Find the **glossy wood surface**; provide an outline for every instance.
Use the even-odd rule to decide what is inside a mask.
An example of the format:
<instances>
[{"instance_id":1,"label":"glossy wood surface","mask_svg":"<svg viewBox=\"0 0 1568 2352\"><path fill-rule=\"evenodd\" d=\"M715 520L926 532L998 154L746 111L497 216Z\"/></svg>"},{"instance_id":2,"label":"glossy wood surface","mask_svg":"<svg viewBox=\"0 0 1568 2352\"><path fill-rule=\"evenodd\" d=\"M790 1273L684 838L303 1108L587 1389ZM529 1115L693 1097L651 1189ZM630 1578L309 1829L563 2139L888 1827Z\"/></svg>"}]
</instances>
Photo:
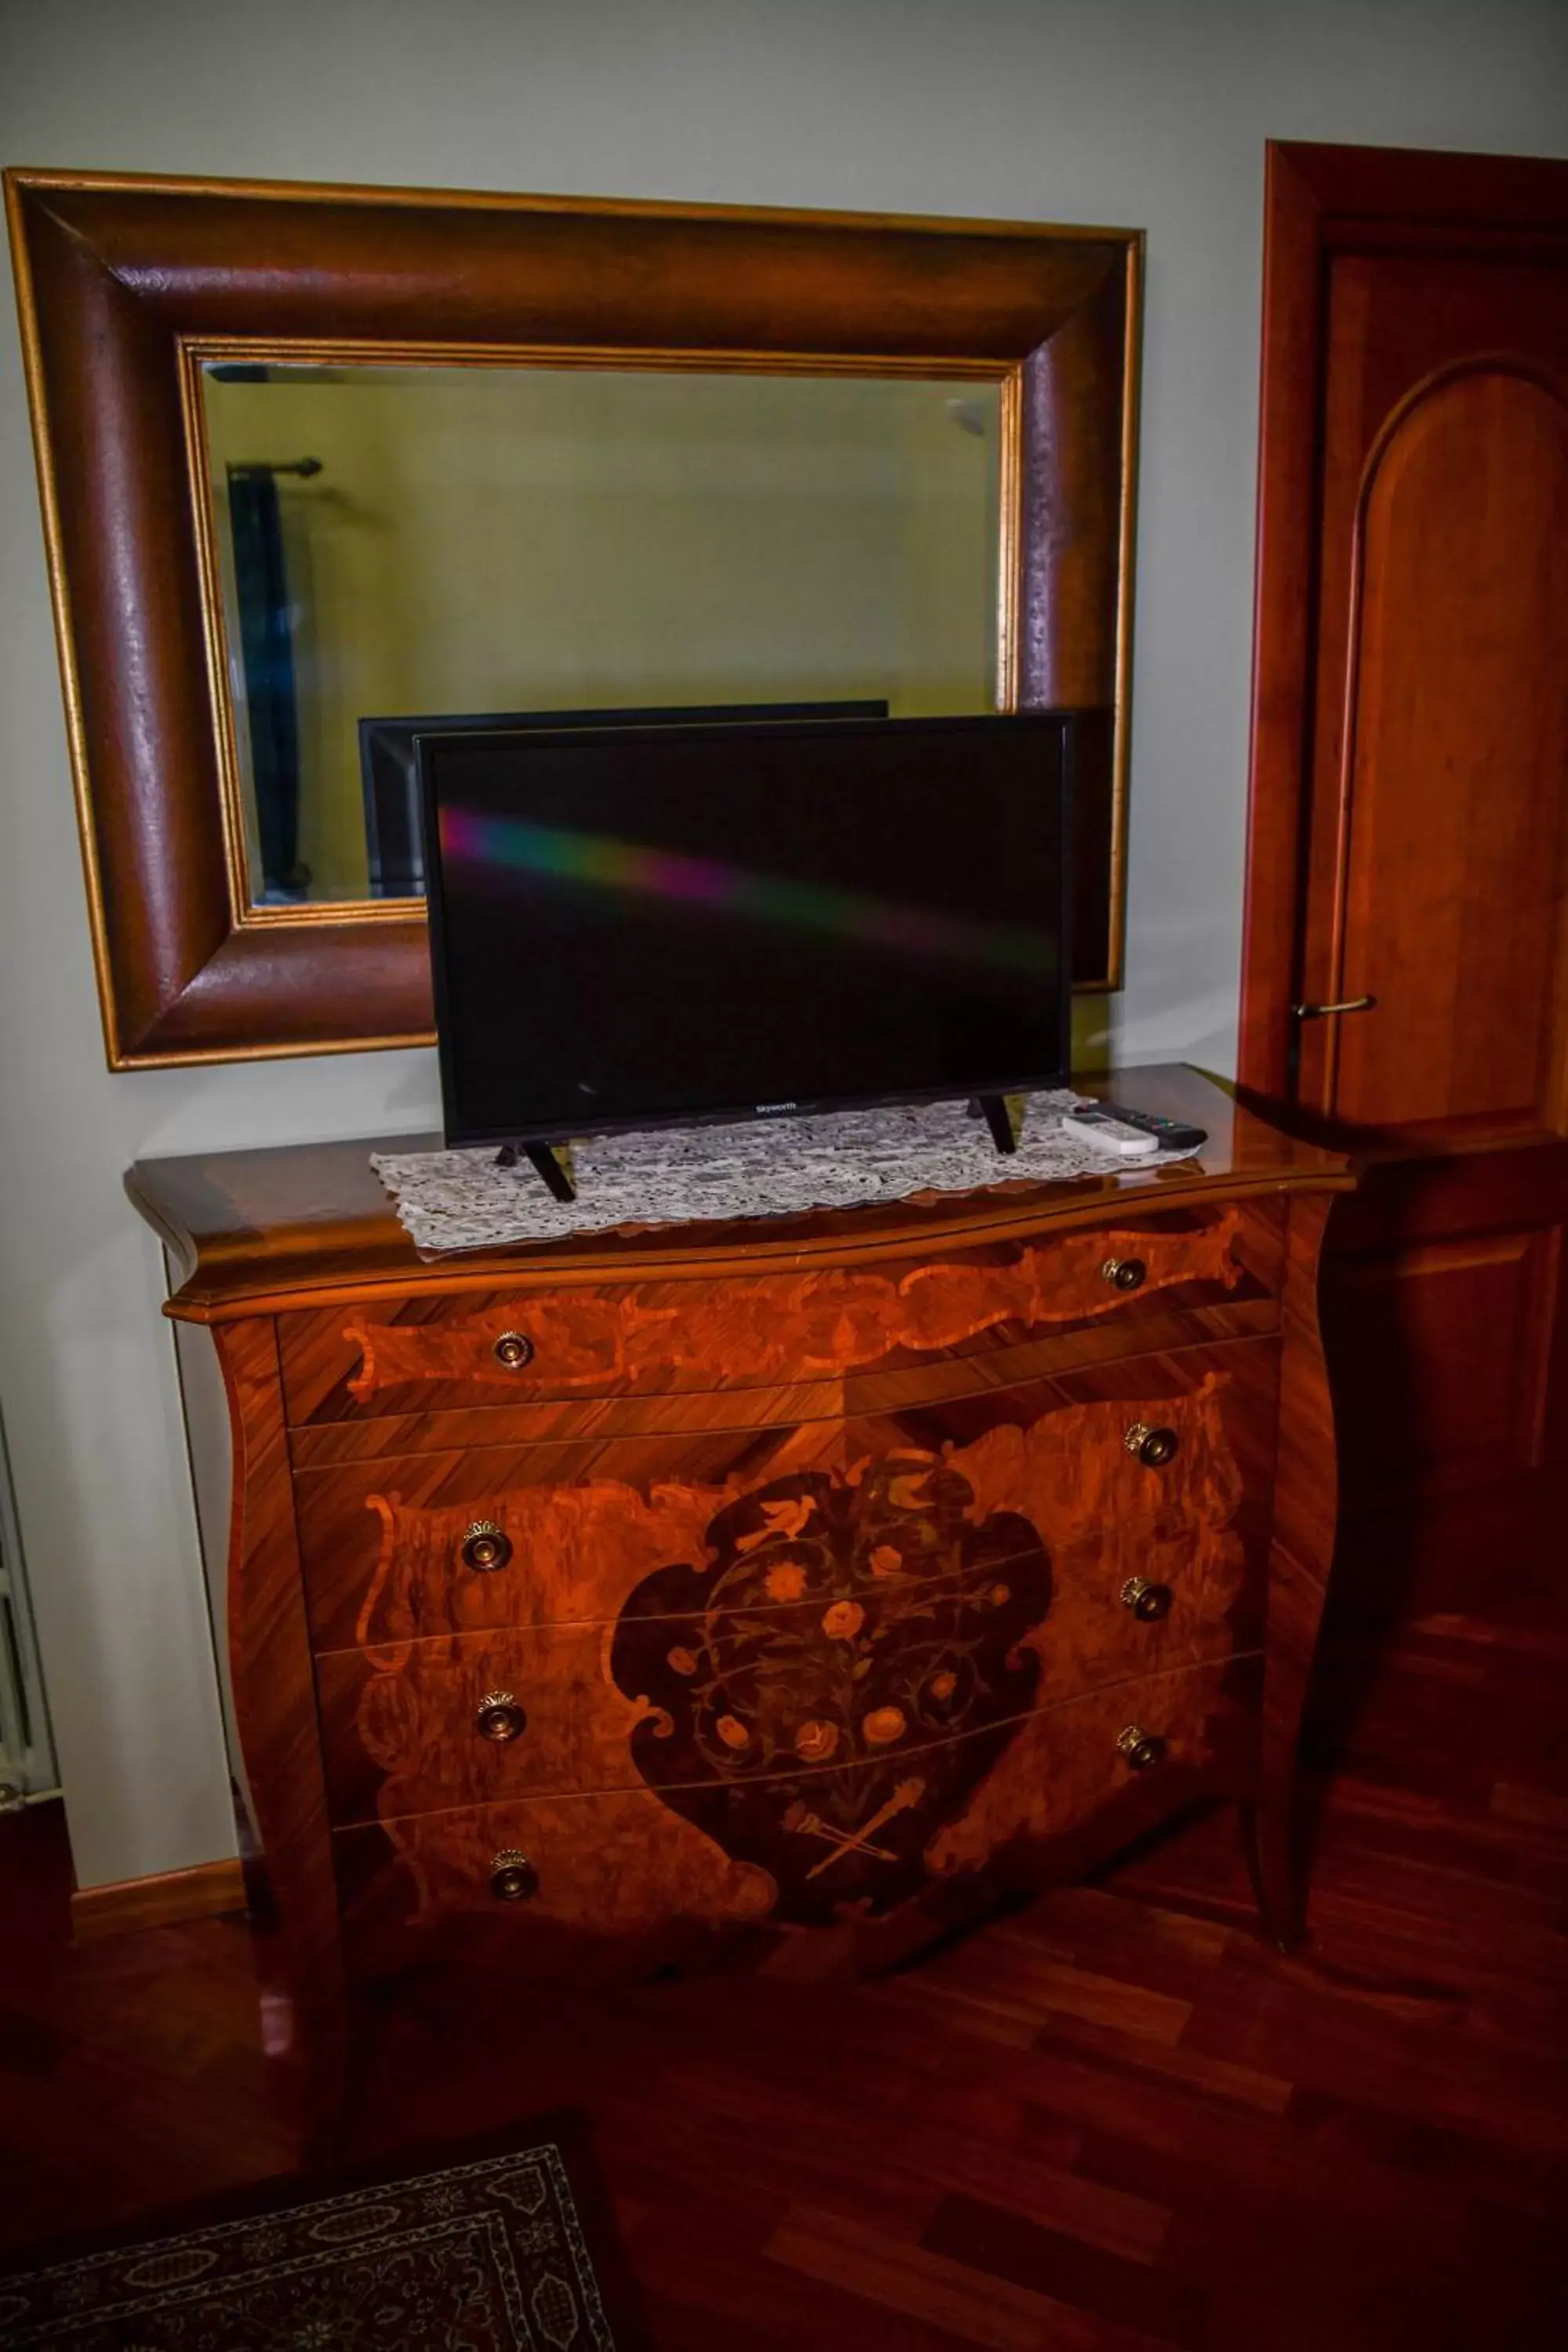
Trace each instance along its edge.
<instances>
[{"instance_id":1,"label":"glossy wood surface","mask_svg":"<svg viewBox=\"0 0 1568 2352\"><path fill-rule=\"evenodd\" d=\"M1242 1210L1237 1206L1098 1228L1058 1241L870 1267L701 1284L693 1281L434 1299L289 1318L283 1333L283 1374L291 1422L386 1415L417 1403L434 1410L582 1394L674 1393L685 1387L763 1387L784 1377L840 1376L865 1367L1000 1344L1016 1331L1157 1313L1177 1287L1194 1304L1259 1292L1242 1245ZM506 1335L521 1335L531 1352L519 1365L506 1360ZM1131 1261L1139 1271L1136 1288L1119 1290L1114 1270Z\"/></svg>"},{"instance_id":2,"label":"glossy wood surface","mask_svg":"<svg viewBox=\"0 0 1568 2352\"><path fill-rule=\"evenodd\" d=\"M943 1442L927 1417L916 1432L895 1417L828 1430L785 1471L753 1465L721 1487L693 1486L668 1456L628 1485L605 1468L582 1485L559 1485L557 1459L503 1456L485 1503L417 1507L374 1492L361 1496L379 1540L372 1574L343 1585L349 1543L320 1496L301 1498L327 1768L344 1821L374 1799L384 1817L521 1790L590 1791L633 1784L642 1726L668 1780L715 1781L735 1757L677 1738L671 1713L706 1658L731 1684L784 1667L746 1715L755 1766L767 1778L847 1759L863 1719L878 1720L885 1757L1109 1683L1261 1645L1263 1575L1273 1468L1274 1350L1266 1344L1124 1368L1117 1400L1086 1403L1087 1378L994 1393ZM479 1509L513 1547L501 1570L464 1570L463 1537ZM1151 1471L1127 1454L1124 1430L1145 1419L1169 1425L1178 1443L1173 1461ZM509 1691L527 1717L517 1738L497 1748L478 1723L485 1693ZM1133 1577L1161 1589L1163 1614L1142 1620L1123 1596ZM425 1475L468 1476L482 1454L425 1458ZM1035 1600L1014 1623L1005 1596L1039 1580ZM839 1682L852 1670L857 1697L847 1716Z\"/></svg>"},{"instance_id":3,"label":"glossy wood surface","mask_svg":"<svg viewBox=\"0 0 1568 2352\"><path fill-rule=\"evenodd\" d=\"M502 1628L327 1653L316 1658L324 1764L333 1820L339 1824L452 1805L487 1803L507 1795L612 1790L635 1780L628 1738L649 1710L634 1699L616 1709L605 1702L616 1628L614 1622ZM1129 1531L1121 1542L1057 1556L1049 1628L1026 1639L1039 1659L1032 1695L1040 1704L1091 1686L1262 1647L1263 1561L1247 1557L1240 1533L1220 1526L1163 1534L1147 1527ZM479 1717L486 1697L507 1693L525 1720L523 1730L501 1745L485 1736ZM1120 1596L1134 1575L1173 1594L1167 1616L1144 1622ZM776 1611L780 1633L816 1634L826 1610L820 1596ZM950 1598L952 1580L912 1582L906 1599L922 1606ZM660 1622L666 1647L682 1647L689 1619L678 1615Z\"/></svg>"},{"instance_id":4,"label":"glossy wood surface","mask_svg":"<svg viewBox=\"0 0 1568 2352\"><path fill-rule=\"evenodd\" d=\"M1352 1181L1340 1161L1216 1116L1216 1146L1246 1173L1199 1167L1008 1194L815 1218L704 1234L674 1228L386 1272L386 1244L328 1194L303 1215L320 1152L137 1172L132 1185L191 1272L172 1309L215 1323L239 1443L230 1617L241 1737L270 1876L302 1986L330 2038L337 1986L456 1957L547 1979L727 1958L807 1973L905 1959L1018 1888L1083 1870L1205 1792L1240 1798L1255 1819L1270 1922L1284 1935L1299 1924L1291 1843L1295 1748L1333 1526L1333 1439L1317 1345L1316 1267L1326 1207ZM1142 1075L1138 1099L1188 1113L1225 1098L1184 1074ZM1282 1377L1300 1418L1289 1451L1280 1444ZM335 1155L350 1187L366 1171L363 1146Z\"/></svg>"},{"instance_id":5,"label":"glossy wood surface","mask_svg":"<svg viewBox=\"0 0 1568 2352\"><path fill-rule=\"evenodd\" d=\"M1267 1925L1279 1943L1289 1948L1304 1936L1301 1821L1297 1809L1296 1776L1300 1731L1327 1601L1338 1526L1338 1474L1333 1412L1320 1320L1321 1266L1332 1196L1321 1195L1291 1204L1289 1242L1292 1278L1288 1283L1279 1367L1268 1583L1265 1679L1254 1803L1249 1814L1259 1895Z\"/></svg>"},{"instance_id":6,"label":"glossy wood surface","mask_svg":"<svg viewBox=\"0 0 1568 2352\"><path fill-rule=\"evenodd\" d=\"M1254 1714L1239 1668L1201 1668L1145 1678L910 1752L890 1769L884 1801L869 1812L864 1764L835 1766L749 1790L742 1813L726 1790L693 1787L671 1803L649 1787L510 1801L391 1819L333 1834L350 1967L373 1977L445 1958L555 1979L569 1969L650 1972L670 1960L701 1966L720 1938L745 1937L763 1969L795 1976L908 1958L966 1916L980 1882L996 1889L1063 1875L1063 1850L1073 1875L1202 1793L1244 1794L1250 1789ZM497 1854L526 1854L538 1885L525 1903L498 1903L490 1885ZM1160 1738L1161 1763L1137 1773L1117 1744L1131 1724Z\"/></svg>"},{"instance_id":7,"label":"glossy wood surface","mask_svg":"<svg viewBox=\"0 0 1568 2352\"><path fill-rule=\"evenodd\" d=\"M1353 576L1351 542L1365 466L1384 425L1406 400L1467 363L1502 352L1561 375L1568 356L1557 289L1568 255L1568 164L1561 161L1273 142L1268 144L1251 773L1239 1073L1247 1087L1281 1105L1290 1098L1293 1032L1289 1007L1309 992L1300 934L1303 835L1314 745L1337 786L1346 700L1345 624ZM1338 395L1349 406L1332 448L1325 443L1331 284L1358 292L1360 352L1348 351ZM1317 597L1340 622L1321 647ZM1519 574L1505 585L1505 612L1532 586ZM1340 534L1325 561L1321 543L1331 509ZM1510 314L1476 318L1501 296ZM1438 709L1459 681L1447 676ZM1474 593L1468 580L1453 589L1459 599Z\"/></svg>"},{"instance_id":8,"label":"glossy wood surface","mask_svg":"<svg viewBox=\"0 0 1568 2352\"><path fill-rule=\"evenodd\" d=\"M963 1398L899 1403L797 1423L571 1444L489 1445L470 1416L464 1446L295 1475L300 1556L316 1647L324 1649L518 1623L582 1623L609 1617L658 1559L703 1552L707 1527L722 1510L790 1475L832 1472L861 1478L868 1463L958 1459L977 1494L1028 1493L1027 1512L1044 1514L1053 1544L1113 1540L1116 1525L1169 1530L1231 1520L1245 1492L1257 1490L1272 1467L1275 1350L1267 1340L1179 1346L1169 1354L1065 1368L1054 1377L971 1388ZM1170 1426L1178 1442L1173 1460L1152 1472L1127 1454L1124 1434L1140 1421ZM465 1562L464 1545L477 1523L494 1524L510 1549L500 1565L478 1570Z\"/></svg>"},{"instance_id":9,"label":"glossy wood surface","mask_svg":"<svg viewBox=\"0 0 1568 2352\"><path fill-rule=\"evenodd\" d=\"M1356 1208L1330 1233L1324 1320L1344 1427L1346 1485L1336 1606L1373 1613L1471 1603L1500 1578L1521 1590L1545 1574L1568 1448L1568 163L1291 147L1270 150L1249 894L1241 1073L1249 1098L1375 1163ZM1290 1004L1369 998L1367 1011L1293 1022Z\"/></svg>"},{"instance_id":10,"label":"glossy wood surface","mask_svg":"<svg viewBox=\"0 0 1568 2352\"><path fill-rule=\"evenodd\" d=\"M1313 998L1378 997L1371 1015L1305 1026L1299 1098L1359 1125L1386 1129L1435 1120L1507 1121L1546 1131L1563 1125L1568 1037L1568 260L1561 270L1561 383L1466 353L1389 413L1372 457L1358 462L1353 660L1331 838L1345 844L1326 908L1308 901L1303 988ZM1367 396L1369 320L1387 313L1392 270L1408 281L1412 266L1370 263L1337 273L1329 362L1331 384L1352 381L1359 425ZM1508 340L1542 299L1550 271L1489 269L1484 317L1465 320L1464 343ZM1401 289L1407 313L1432 299L1426 278Z\"/></svg>"},{"instance_id":11,"label":"glossy wood surface","mask_svg":"<svg viewBox=\"0 0 1568 2352\"><path fill-rule=\"evenodd\" d=\"M1137 1717L1136 1680L1184 1654L1222 1657L1261 1636L1259 1588L1271 1508L1277 1354L1268 1340L1140 1360L977 1395L946 1410L816 1424L714 1488L693 1485L680 1449L599 1450L591 1476L564 1484L560 1447L417 1458L408 1465L425 1484L489 1475L482 1501L421 1507L351 1482L378 1547L360 1576L353 1637L374 1647L368 1683L333 1657L319 1659L327 1772L342 1788L358 1758L381 1768L375 1803L401 1869L407 1938L390 1937L394 1889L380 1890L373 1928L347 1930L411 1954L466 1887L468 1909L489 1908L489 1858L537 1832L551 1853L549 1903L528 1905L520 1944L562 1964L536 1920L616 1938L673 1924L826 1925L858 1904L881 1914L919 1900L945 1868L942 1832L973 1800L1023 1809L1009 1839L1062 1832L1065 1820L1027 1831L1041 1765L1022 1718L1103 1684L1128 1686L1121 1723ZM354 1551L328 1511L343 1473L301 1480L305 1572L318 1628L348 1630L331 1600ZM571 1814L451 1810L509 1786L577 1798L644 1793L638 1779L702 1835L637 1803ZM837 1879L803 1913L791 1888L825 1859L805 1839L865 1837L893 1819L841 1900ZM501 1627L521 1614L547 1634L511 1646L486 1640L453 1680L427 1660L440 1622ZM507 1689L529 1717L519 1741L493 1762L476 1724L485 1690ZM1120 1596L1129 1577L1168 1574L1176 1642L1134 1618ZM466 1569L463 1548L477 1519L511 1546L500 1569ZM1128 1429L1165 1429L1173 1457L1151 1469L1128 1451ZM714 1873L737 1838L752 1866L741 1881ZM352 1728L336 1696L360 1681Z\"/></svg>"},{"instance_id":12,"label":"glossy wood surface","mask_svg":"<svg viewBox=\"0 0 1568 2352\"><path fill-rule=\"evenodd\" d=\"M182 371L205 349L410 361L775 365L909 373L928 370L1032 383L1022 400L1015 677L1005 685L1026 708L1086 697L1108 714L1085 776L1075 898L1079 980L1118 984L1141 238L1139 232L523 197L9 171L6 182L108 1054L112 1067L434 1041L423 911L325 908L279 922L251 909L226 824L182 394Z\"/></svg>"},{"instance_id":13,"label":"glossy wood surface","mask_svg":"<svg viewBox=\"0 0 1568 2352\"><path fill-rule=\"evenodd\" d=\"M75 1890L71 1899L71 1931L78 1940L137 1931L245 1909L247 1901L242 1864L237 1859L195 1865L179 1871Z\"/></svg>"},{"instance_id":14,"label":"glossy wood surface","mask_svg":"<svg viewBox=\"0 0 1568 2352\"><path fill-rule=\"evenodd\" d=\"M1228 1819L1208 1814L1093 1885L1061 1885L910 1970L859 1983L704 1978L627 1992L427 1985L365 2021L374 2042L347 2154L370 2159L565 2105L585 2108L661 2352L936 2352L1003 2341L1087 2352L1549 2352L1561 2342L1568 2067L1560 1999L1568 1871L1568 1769L1559 1727L1568 1625L1560 1591L1548 1609L1406 1628L1394 1648L1330 1650L1317 1687L1313 1948L1285 1959L1258 1942ZM216 2187L294 2170L299 2143L274 2116L268 2078L296 2071L280 1999L274 1939L222 1918L70 1947L68 1860L57 1807L0 1822L0 2241L10 2247L146 2215Z\"/></svg>"},{"instance_id":15,"label":"glossy wood surface","mask_svg":"<svg viewBox=\"0 0 1568 2352\"><path fill-rule=\"evenodd\" d=\"M1002 1181L972 1193L736 1224L611 1231L500 1252L464 1253L433 1264L419 1258L368 1161L370 1150L434 1148L438 1139L418 1136L144 1160L130 1171L127 1191L169 1246L182 1277L170 1311L196 1321L286 1306L319 1306L324 1283L370 1298L494 1289L499 1270L517 1290L617 1277L762 1273L819 1265L915 1259L945 1249L1005 1244L1040 1230L1112 1223L1209 1201L1274 1195L1295 1185L1349 1183L1342 1154L1291 1139L1192 1069L1169 1065L1082 1079L1080 1089L1200 1125L1209 1137L1197 1158L1148 1172L1099 1176L1054 1186Z\"/></svg>"},{"instance_id":16,"label":"glossy wood surface","mask_svg":"<svg viewBox=\"0 0 1568 2352\"><path fill-rule=\"evenodd\" d=\"M269 1887L287 1924L296 1995L301 2010L323 2020L323 2042L336 2041L342 1966L334 1897L326 1860L327 1815L310 1655L282 1418L275 1326L258 1318L226 1327L217 1342L229 1404L235 1451L228 1585L229 1655L236 1717Z\"/></svg>"},{"instance_id":17,"label":"glossy wood surface","mask_svg":"<svg viewBox=\"0 0 1568 2352\"><path fill-rule=\"evenodd\" d=\"M973 1350L849 1371L838 1379L794 1380L781 1386L679 1388L667 1394L569 1398L511 1407L497 1406L296 1425L289 1433L290 1455L297 1470L374 1463L387 1455L416 1454L473 1444L616 1444L646 1438L750 1435L761 1446L767 1432L801 1428L863 1412L890 1412L931 1408L995 1389L1130 1358L1278 1333L1280 1302L1262 1297L1230 1305L1180 1304L1180 1291L1165 1294L1170 1312L1132 1318L1109 1314L1042 1338L1022 1338Z\"/></svg>"},{"instance_id":18,"label":"glossy wood surface","mask_svg":"<svg viewBox=\"0 0 1568 2352\"><path fill-rule=\"evenodd\" d=\"M1541 1147L1376 1162L1332 1224L1322 1309L1341 1435L1344 1483L1334 1607L1373 1618L1420 1610L1431 1599L1454 1607L1482 1607L1497 1591L1542 1591L1561 1575L1564 1465L1568 1464L1568 1319L1563 1295L1568 1259L1568 1149Z\"/></svg>"}]
</instances>

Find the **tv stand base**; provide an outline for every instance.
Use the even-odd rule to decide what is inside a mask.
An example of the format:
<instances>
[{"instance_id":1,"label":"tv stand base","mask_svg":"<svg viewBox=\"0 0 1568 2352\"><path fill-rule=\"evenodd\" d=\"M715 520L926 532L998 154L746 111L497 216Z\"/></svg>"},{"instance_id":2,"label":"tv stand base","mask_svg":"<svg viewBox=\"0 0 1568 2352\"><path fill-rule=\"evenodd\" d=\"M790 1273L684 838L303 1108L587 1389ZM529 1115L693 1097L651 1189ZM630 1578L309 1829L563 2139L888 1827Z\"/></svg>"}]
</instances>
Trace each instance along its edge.
<instances>
[{"instance_id":1,"label":"tv stand base","mask_svg":"<svg viewBox=\"0 0 1568 2352\"><path fill-rule=\"evenodd\" d=\"M577 1197L574 1180L555 1150L542 1143L520 1142L504 1144L496 1151L495 1166L510 1170L528 1160L553 1198L562 1202L573 1202ZM983 1118L996 1152L1006 1156L1016 1152L1017 1141L1005 1097L994 1093L977 1097L970 1105L971 1116Z\"/></svg>"},{"instance_id":2,"label":"tv stand base","mask_svg":"<svg viewBox=\"0 0 1568 2352\"><path fill-rule=\"evenodd\" d=\"M980 1096L973 1108L984 1120L996 1152L1005 1155L1015 1154L1018 1146L1005 1097L991 1094Z\"/></svg>"},{"instance_id":3,"label":"tv stand base","mask_svg":"<svg viewBox=\"0 0 1568 2352\"><path fill-rule=\"evenodd\" d=\"M553 1198L562 1202L573 1202L576 1197L575 1185L566 1168L551 1147L539 1143L505 1144L496 1153L495 1166L505 1169L514 1168L524 1158L531 1163Z\"/></svg>"}]
</instances>

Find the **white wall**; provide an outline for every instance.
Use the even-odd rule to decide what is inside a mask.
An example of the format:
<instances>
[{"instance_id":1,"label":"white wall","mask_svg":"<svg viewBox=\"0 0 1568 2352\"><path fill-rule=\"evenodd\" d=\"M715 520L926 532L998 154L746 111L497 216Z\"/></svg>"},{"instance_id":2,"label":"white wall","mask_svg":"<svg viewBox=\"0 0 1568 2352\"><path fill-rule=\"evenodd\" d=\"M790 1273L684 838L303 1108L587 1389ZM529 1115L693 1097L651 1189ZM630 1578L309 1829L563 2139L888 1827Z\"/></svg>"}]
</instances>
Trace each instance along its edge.
<instances>
[{"instance_id":1,"label":"white wall","mask_svg":"<svg viewBox=\"0 0 1568 2352\"><path fill-rule=\"evenodd\" d=\"M41 165L440 184L1142 225L1150 234L1137 614L1129 985L1114 1024L1123 1055L1228 1066L1233 1045L1243 839L1263 140L1269 136L1561 153L1568 114L1568 10L1555 0L0 0L0 161ZM389 1130L435 1118L433 1059L413 1053L110 1077L103 1070L14 320L0 334L0 1374L80 1882L177 1868L232 1850L221 1730L158 1249L120 1192L123 1166L142 1154Z\"/></svg>"}]
</instances>

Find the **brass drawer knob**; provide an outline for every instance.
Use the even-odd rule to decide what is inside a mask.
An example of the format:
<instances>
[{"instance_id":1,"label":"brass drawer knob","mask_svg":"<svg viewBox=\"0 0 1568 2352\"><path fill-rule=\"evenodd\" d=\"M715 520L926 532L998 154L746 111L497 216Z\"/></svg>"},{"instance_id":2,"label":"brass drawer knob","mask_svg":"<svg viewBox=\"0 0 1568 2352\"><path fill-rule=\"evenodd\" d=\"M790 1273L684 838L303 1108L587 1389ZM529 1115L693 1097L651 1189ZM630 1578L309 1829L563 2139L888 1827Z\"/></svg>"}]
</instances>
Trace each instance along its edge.
<instances>
[{"instance_id":1,"label":"brass drawer knob","mask_svg":"<svg viewBox=\"0 0 1568 2352\"><path fill-rule=\"evenodd\" d=\"M1152 1582L1134 1575L1126 1580L1121 1591L1121 1601L1141 1622L1152 1622L1165 1618L1170 1612L1173 1597L1172 1590L1168 1585Z\"/></svg>"},{"instance_id":2,"label":"brass drawer knob","mask_svg":"<svg viewBox=\"0 0 1568 2352\"><path fill-rule=\"evenodd\" d=\"M495 1522L481 1521L471 1524L466 1532L460 1549L460 1558L465 1567L477 1571L492 1571L504 1568L512 1557L511 1541Z\"/></svg>"},{"instance_id":3,"label":"brass drawer knob","mask_svg":"<svg viewBox=\"0 0 1568 2352\"><path fill-rule=\"evenodd\" d=\"M1117 1739L1117 1748L1133 1770L1143 1771L1152 1769L1163 1761L1168 1750L1168 1742L1159 1735L1150 1733L1136 1724L1125 1727Z\"/></svg>"},{"instance_id":4,"label":"brass drawer knob","mask_svg":"<svg viewBox=\"0 0 1568 2352\"><path fill-rule=\"evenodd\" d=\"M492 1691L485 1695L479 1702L476 1717L476 1727L482 1738L497 1745L505 1745L517 1738L526 1729L527 1720L525 1713L510 1692Z\"/></svg>"},{"instance_id":5,"label":"brass drawer knob","mask_svg":"<svg viewBox=\"0 0 1568 2352\"><path fill-rule=\"evenodd\" d=\"M538 1873L526 1855L521 1850L508 1849L496 1853L492 1861L489 1880L490 1891L499 1901L516 1902L530 1899L539 1891Z\"/></svg>"},{"instance_id":6,"label":"brass drawer knob","mask_svg":"<svg viewBox=\"0 0 1568 2352\"><path fill-rule=\"evenodd\" d=\"M1172 1461L1178 1448L1178 1434L1173 1428L1136 1423L1126 1430L1123 1442L1126 1449L1146 1466L1156 1469Z\"/></svg>"},{"instance_id":7,"label":"brass drawer knob","mask_svg":"<svg viewBox=\"0 0 1568 2352\"><path fill-rule=\"evenodd\" d=\"M506 1369L515 1370L526 1367L532 1360L535 1352L533 1344L524 1334L515 1331L507 1331L499 1336L493 1343L492 1352L496 1360Z\"/></svg>"},{"instance_id":8,"label":"brass drawer knob","mask_svg":"<svg viewBox=\"0 0 1568 2352\"><path fill-rule=\"evenodd\" d=\"M1111 1257L1103 1262L1100 1271L1103 1279L1120 1292L1131 1292L1142 1286L1147 1276L1147 1266L1144 1261L1136 1257L1122 1259Z\"/></svg>"}]
</instances>

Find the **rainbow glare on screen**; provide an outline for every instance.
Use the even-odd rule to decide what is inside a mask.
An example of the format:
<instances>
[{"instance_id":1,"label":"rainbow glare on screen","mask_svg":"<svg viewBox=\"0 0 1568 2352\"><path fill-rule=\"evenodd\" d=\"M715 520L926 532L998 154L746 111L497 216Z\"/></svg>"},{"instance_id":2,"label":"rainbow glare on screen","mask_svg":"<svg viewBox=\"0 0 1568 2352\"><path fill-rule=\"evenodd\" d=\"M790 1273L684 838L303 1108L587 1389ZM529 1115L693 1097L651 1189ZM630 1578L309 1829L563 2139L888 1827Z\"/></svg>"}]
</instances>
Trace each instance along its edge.
<instances>
[{"instance_id":1,"label":"rainbow glare on screen","mask_svg":"<svg viewBox=\"0 0 1568 2352\"><path fill-rule=\"evenodd\" d=\"M1047 934L1022 927L970 920L852 891L831 888L625 841L448 807L439 813L443 856L561 878L588 887L700 905L783 926L819 931L914 953L978 962L1019 971L1051 973L1058 968L1057 946Z\"/></svg>"}]
</instances>

